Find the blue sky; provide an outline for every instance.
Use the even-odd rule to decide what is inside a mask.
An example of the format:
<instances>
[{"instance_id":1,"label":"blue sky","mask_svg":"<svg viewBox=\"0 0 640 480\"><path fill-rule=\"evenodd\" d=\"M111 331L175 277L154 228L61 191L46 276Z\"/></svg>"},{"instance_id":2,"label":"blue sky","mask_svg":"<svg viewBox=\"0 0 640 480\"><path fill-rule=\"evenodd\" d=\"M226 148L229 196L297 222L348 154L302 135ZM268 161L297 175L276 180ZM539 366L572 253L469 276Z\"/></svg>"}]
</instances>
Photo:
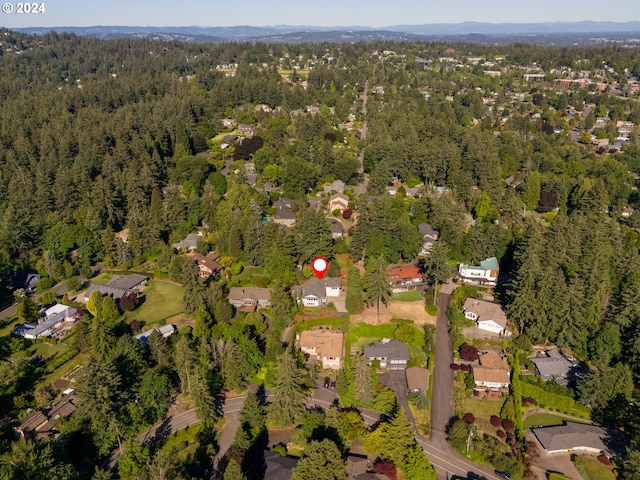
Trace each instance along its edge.
<instances>
[{"instance_id":1,"label":"blue sky","mask_svg":"<svg viewBox=\"0 0 640 480\"><path fill-rule=\"evenodd\" d=\"M178 0L44 0L45 13L31 14L16 14L17 0L6 0L13 8L12 14L0 13L0 25L6 27L121 25L164 26L188 26L279 25L283 24L296 25L342 26L357 25L377 27L401 24L452 23L475 21L496 23L511 22L519 23L536 22L594 20L621 22L640 19L640 2L623 2L614 7L595 0L458 0L454 1L412 0Z\"/></svg>"}]
</instances>

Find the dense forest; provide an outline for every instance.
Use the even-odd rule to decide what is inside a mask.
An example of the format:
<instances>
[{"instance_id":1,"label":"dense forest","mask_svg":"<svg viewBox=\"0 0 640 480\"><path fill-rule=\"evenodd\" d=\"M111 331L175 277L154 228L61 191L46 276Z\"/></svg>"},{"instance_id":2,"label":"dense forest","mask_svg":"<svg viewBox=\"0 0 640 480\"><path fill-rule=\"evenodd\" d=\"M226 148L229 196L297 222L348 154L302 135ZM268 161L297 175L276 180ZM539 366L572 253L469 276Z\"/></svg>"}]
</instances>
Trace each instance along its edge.
<instances>
[{"instance_id":1,"label":"dense forest","mask_svg":"<svg viewBox=\"0 0 640 480\"><path fill-rule=\"evenodd\" d=\"M90 312L101 321L79 322L75 348L90 358L77 391L86 398L68 434L88 441L86 450L68 458L48 445L36 453L61 469L56 478L88 478L121 440L165 415L172 390L191 391L198 407L215 419L214 396L223 389L241 389L266 360L276 362L283 350L278 336L292 318L289 290L315 255L347 254L370 268L380 259L387 263L411 262L421 250L422 238L415 226L426 221L440 231L441 250L451 263L497 257L502 269L498 291L522 348L547 341L559 345L590 366L576 387L576 399L595 408L598 421L620 426L640 440L636 400L640 385L640 202L636 182L640 169L637 127L640 122L640 102L629 86L640 76L640 51L620 48L546 48L520 44L497 48L468 44L375 43L272 45L258 43L188 44L127 39L107 41L53 33L39 38L3 31L0 40L0 273L5 280L17 269L39 272L44 286L89 273L96 264L134 268L150 262L186 287L185 310L197 320L193 339L182 338L170 345L155 337L145 349L124 332L110 302ZM211 232L200 251L214 250L246 265L265 267L265 284L274 287L273 319L278 329L266 335L262 317L235 318L224 298L232 284L223 280L204 285L170 246L198 228ZM308 206L308 198L334 179L346 182L350 210L358 219L345 240L333 241L325 214ZM8 361L16 342L0 345L3 415L40 404L27 389L34 366ZM618 151L605 151L570 135L587 133L615 140L617 122L631 122L636 128ZM552 81L569 70L583 71L616 88L558 88ZM265 220L280 196L291 197L298 221L292 229ZM253 126L255 135L225 146L223 118ZM384 192L389 185L423 186L427 194L414 198L401 192L392 197ZM484 74L491 66L470 62L470 57L501 58L499 77ZM534 84L523 81L521 65L545 72L545 79ZM640 455L633 449L626 473L630 479L640 470ZM161 458L137 460L131 452L126 462L157 468ZM0 450L8 452L28 447L4 440ZM244 165L251 160L258 180L250 183ZM366 193L356 198L354 191L366 176ZM142 412L131 407L135 399L149 401ZM295 359L284 360L281 368L297 368ZM128 228L127 243L115 235ZM266 182L281 190L267 192ZM621 216L627 206L635 213ZM366 139L360 132L366 120ZM362 106L367 94L366 119Z\"/></svg>"}]
</instances>

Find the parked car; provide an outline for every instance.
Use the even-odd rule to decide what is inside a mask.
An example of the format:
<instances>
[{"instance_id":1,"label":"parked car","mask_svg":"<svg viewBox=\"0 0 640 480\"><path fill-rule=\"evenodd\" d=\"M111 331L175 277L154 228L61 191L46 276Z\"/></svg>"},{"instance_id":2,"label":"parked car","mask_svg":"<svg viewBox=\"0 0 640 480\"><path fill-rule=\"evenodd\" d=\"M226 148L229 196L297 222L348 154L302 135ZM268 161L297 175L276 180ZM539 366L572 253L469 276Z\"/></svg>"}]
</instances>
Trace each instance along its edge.
<instances>
[{"instance_id":1,"label":"parked car","mask_svg":"<svg viewBox=\"0 0 640 480\"><path fill-rule=\"evenodd\" d=\"M336 380L331 380L331 384L330 385L331 389L335 389L336 387Z\"/></svg>"},{"instance_id":2,"label":"parked car","mask_svg":"<svg viewBox=\"0 0 640 480\"><path fill-rule=\"evenodd\" d=\"M495 470L495 474L505 480L510 480L510 475L505 472L499 470Z\"/></svg>"},{"instance_id":3,"label":"parked car","mask_svg":"<svg viewBox=\"0 0 640 480\"><path fill-rule=\"evenodd\" d=\"M329 388L330 386L330 379L329 377L325 377L324 382L324 388Z\"/></svg>"}]
</instances>

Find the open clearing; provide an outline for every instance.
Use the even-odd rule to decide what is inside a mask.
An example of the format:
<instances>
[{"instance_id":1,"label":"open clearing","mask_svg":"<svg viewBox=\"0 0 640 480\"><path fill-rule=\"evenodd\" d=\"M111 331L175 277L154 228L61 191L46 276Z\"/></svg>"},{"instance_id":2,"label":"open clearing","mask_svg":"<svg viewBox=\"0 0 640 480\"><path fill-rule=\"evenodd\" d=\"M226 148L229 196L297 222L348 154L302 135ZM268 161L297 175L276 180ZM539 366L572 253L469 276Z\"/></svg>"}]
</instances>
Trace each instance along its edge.
<instances>
[{"instance_id":1,"label":"open clearing","mask_svg":"<svg viewBox=\"0 0 640 480\"><path fill-rule=\"evenodd\" d=\"M428 314L425 310L425 305L423 300L415 302L390 301L388 308L381 305L380 318L378 322L376 306L365 309L362 313L351 316L351 323L363 322L375 325L385 323L389 323L392 318L408 319L413 321L415 325L432 324L436 325L436 317Z\"/></svg>"}]
</instances>

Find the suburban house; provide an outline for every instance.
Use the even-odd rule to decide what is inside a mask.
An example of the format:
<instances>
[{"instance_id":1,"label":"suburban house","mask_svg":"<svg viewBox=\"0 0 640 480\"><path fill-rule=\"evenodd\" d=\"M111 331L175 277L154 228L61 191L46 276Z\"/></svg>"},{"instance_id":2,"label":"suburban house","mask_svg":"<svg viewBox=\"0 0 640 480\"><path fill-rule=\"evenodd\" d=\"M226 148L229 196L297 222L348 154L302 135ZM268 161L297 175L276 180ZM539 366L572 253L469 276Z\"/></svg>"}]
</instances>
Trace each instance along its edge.
<instances>
[{"instance_id":1,"label":"suburban house","mask_svg":"<svg viewBox=\"0 0 640 480\"><path fill-rule=\"evenodd\" d=\"M530 358L529 360L534 364L536 373L540 377L547 381L554 381L562 385L567 385L571 372L576 366L564 357L561 353L556 350L547 350L547 351L539 353L537 357Z\"/></svg>"},{"instance_id":2,"label":"suburban house","mask_svg":"<svg viewBox=\"0 0 640 480\"><path fill-rule=\"evenodd\" d=\"M284 225L288 227L292 227L296 222L296 215L291 209L287 208L279 208L277 212L273 214L272 219L273 222Z\"/></svg>"},{"instance_id":3,"label":"suburban house","mask_svg":"<svg viewBox=\"0 0 640 480\"><path fill-rule=\"evenodd\" d=\"M367 472L369 465L368 457L365 455L347 454L347 478L350 480L355 479L359 479L364 478Z\"/></svg>"},{"instance_id":4,"label":"suburban house","mask_svg":"<svg viewBox=\"0 0 640 480\"><path fill-rule=\"evenodd\" d=\"M320 307L326 305L329 297L339 297L342 287L340 278L325 278L321 280L315 278L311 278L303 285L297 285L294 289L294 294L299 303L306 307Z\"/></svg>"},{"instance_id":5,"label":"suburban house","mask_svg":"<svg viewBox=\"0 0 640 480\"><path fill-rule=\"evenodd\" d=\"M240 133L247 135L253 135L254 131L254 129L253 125L243 124L239 124L238 127Z\"/></svg>"},{"instance_id":6,"label":"suburban house","mask_svg":"<svg viewBox=\"0 0 640 480\"><path fill-rule=\"evenodd\" d=\"M104 296L109 296L117 302L119 302L121 298L130 293L136 294L137 296L136 290L145 285L149 278L138 274L133 274L128 276L122 275L114 275L111 279L108 284L93 284L86 290L82 299L78 298L85 303L88 301L90 296L93 291L98 291Z\"/></svg>"},{"instance_id":7,"label":"suburban house","mask_svg":"<svg viewBox=\"0 0 640 480\"><path fill-rule=\"evenodd\" d=\"M187 235L184 239L177 243L172 244L172 247L177 250L181 250L184 249L190 252L195 251L197 244L198 235L194 233L190 233L192 234Z\"/></svg>"},{"instance_id":8,"label":"suburban house","mask_svg":"<svg viewBox=\"0 0 640 480\"><path fill-rule=\"evenodd\" d=\"M505 313L500 304L484 300L468 297L464 302L463 310L465 317L476 322L478 328L487 331L501 335L505 333L507 326L507 318Z\"/></svg>"},{"instance_id":9,"label":"suburban house","mask_svg":"<svg viewBox=\"0 0 640 480\"><path fill-rule=\"evenodd\" d=\"M254 311L258 308L265 308L269 307L271 290L268 288L254 288L232 287L229 292L228 299L231 304L237 309L241 311L250 312Z\"/></svg>"},{"instance_id":10,"label":"suburban house","mask_svg":"<svg viewBox=\"0 0 640 480\"><path fill-rule=\"evenodd\" d=\"M297 459L290 457L282 456L278 453L266 450L264 452L264 461L265 465L261 467L264 471L264 480L291 480L293 473L293 469L297 463Z\"/></svg>"},{"instance_id":11,"label":"suburban house","mask_svg":"<svg viewBox=\"0 0 640 480\"><path fill-rule=\"evenodd\" d=\"M36 339L42 336L50 337L55 329L65 322L76 322L78 309L62 304L56 304L45 311L44 316L38 324L22 324L18 325L13 329L14 333L28 339Z\"/></svg>"},{"instance_id":12,"label":"suburban house","mask_svg":"<svg viewBox=\"0 0 640 480\"><path fill-rule=\"evenodd\" d=\"M428 254L433 246L434 243L438 240L439 236L439 232L430 225L426 223L422 223L417 226L419 231L423 236L423 245L422 249L420 253L424 255Z\"/></svg>"},{"instance_id":13,"label":"suburban house","mask_svg":"<svg viewBox=\"0 0 640 480\"><path fill-rule=\"evenodd\" d=\"M146 345L149 337L154 331L158 332L163 338L168 338L172 335L178 331L176 325L170 324L168 325L164 325L157 328L151 329L144 332L135 336L134 338L140 341Z\"/></svg>"},{"instance_id":14,"label":"suburban house","mask_svg":"<svg viewBox=\"0 0 640 480\"><path fill-rule=\"evenodd\" d=\"M28 414L14 430L18 436L38 440L52 435L56 433L55 426L56 421L60 418L67 418L74 412L80 399L75 394L75 390L69 389L68 393L63 395L62 399L52 405L49 409L42 410L35 410Z\"/></svg>"},{"instance_id":15,"label":"suburban house","mask_svg":"<svg viewBox=\"0 0 640 480\"><path fill-rule=\"evenodd\" d=\"M274 202L273 207L279 210L284 208L291 209L293 206L293 200L287 197L283 197Z\"/></svg>"},{"instance_id":16,"label":"suburban house","mask_svg":"<svg viewBox=\"0 0 640 480\"><path fill-rule=\"evenodd\" d=\"M621 430L571 422L566 422L564 425L532 428L533 433L548 454L582 452L595 455L603 454L609 457L617 457L623 452L628 441L625 434Z\"/></svg>"},{"instance_id":17,"label":"suburban house","mask_svg":"<svg viewBox=\"0 0 640 480\"><path fill-rule=\"evenodd\" d=\"M334 218L330 218L332 219L329 219L330 229L332 236L333 239L338 239L343 238L344 231L344 227L342 223L338 220Z\"/></svg>"},{"instance_id":18,"label":"suburban house","mask_svg":"<svg viewBox=\"0 0 640 480\"><path fill-rule=\"evenodd\" d=\"M29 291L34 290L36 285L41 279L41 275L27 272L23 270L18 270L11 273L10 278L10 284L12 288L17 289L24 289Z\"/></svg>"},{"instance_id":19,"label":"suburban house","mask_svg":"<svg viewBox=\"0 0 640 480\"><path fill-rule=\"evenodd\" d=\"M364 346L364 354L370 366L374 360L380 361L380 368L390 370L405 370L410 357L408 350L405 344L397 340L392 340L385 338L378 343L374 344L369 344Z\"/></svg>"},{"instance_id":20,"label":"suburban house","mask_svg":"<svg viewBox=\"0 0 640 480\"><path fill-rule=\"evenodd\" d=\"M472 366L472 372L475 386L474 390L474 394L478 396L486 396L490 399L500 399L503 393L508 393L510 384L510 368L507 362L503 358L496 354L492 353L485 353L479 357L480 366Z\"/></svg>"},{"instance_id":21,"label":"suburban house","mask_svg":"<svg viewBox=\"0 0 640 480\"><path fill-rule=\"evenodd\" d=\"M458 275L464 282L474 284L492 286L496 286L499 273L499 265L496 256L482 260L478 266L474 266L461 263L458 268Z\"/></svg>"},{"instance_id":22,"label":"suburban house","mask_svg":"<svg viewBox=\"0 0 640 480\"><path fill-rule=\"evenodd\" d=\"M302 352L322 362L322 369L332 369L337 370L341 368L344 354L344 335L340 330L322 329L311 329L302 331L297 337L298 346Z\"/></svg>"},{"instance_id":23,"label":"suburban house","mask_svg":"<svg viewBox=\"0 0 640 480\"><path fill-rule=\"evenodd\" d=\"M424 368L415 366L406 369L405 371L407 384L409 392L414 392L426 394L428 390L429 380L429 371Z\"/></svg>"},{"instance_id":24,"label":"suburban house","mask_svg":"<svg viewBox=\"0 0 640 480\"><path fill-rule=\"evenodd\" d=\"M344 210L348 209L349 201L349 197L342 193L336 193L329 198L328 207L329 211L332 212L336 210L340 211L341 214Z\"/></svg>"},{"instance_id":25,"label":"suburban house","mask_svg":"<svg viewBox=\"0 0 640 480\"><path fill-rule=\"evenodd\" d=\"M387 272L389 282L395 291L414 289L415 285L423 283L423 274L419 267L415 265L399 265L388 267Z\"/></svg>"},{"instance_id":26,"label":"suburban house","mask_svg":"<svg viewBox=\"0 0 640 480\"><path fill-rule=\"evenodd\" d=\"M327 184L323 185L323 190L325 194L330 194L333 192L340 193L344 193L345 188L346 184L341 180L335 180L334 182Z\"/></svg>"},{"instance_id":27,"label":"suburban house","mask_svg":"<svg viewBox=\"0 0 640 480\"><path fill-rule=\"evenodd\" d=\"M224 128L232 128L234 127L236 123L235 119L224 118L226 119L222 119L222 124Z\"/></svg>"},{"instance_id":28,"label":"suburban house","mask_svg":"<svg viewBox=\"0 0 640 480\"><path fill-rule=\"evenodd\" d=\"M198 274L199 278L207 278L213 275L218 273L224 269L223 265L222 265L216 261L220 256L215 252L210 252L206 255L202 255L198 253L190 253L186 255L191 258L192 258L197 265L199 270Z\"/></svg>"}]
</instances>

